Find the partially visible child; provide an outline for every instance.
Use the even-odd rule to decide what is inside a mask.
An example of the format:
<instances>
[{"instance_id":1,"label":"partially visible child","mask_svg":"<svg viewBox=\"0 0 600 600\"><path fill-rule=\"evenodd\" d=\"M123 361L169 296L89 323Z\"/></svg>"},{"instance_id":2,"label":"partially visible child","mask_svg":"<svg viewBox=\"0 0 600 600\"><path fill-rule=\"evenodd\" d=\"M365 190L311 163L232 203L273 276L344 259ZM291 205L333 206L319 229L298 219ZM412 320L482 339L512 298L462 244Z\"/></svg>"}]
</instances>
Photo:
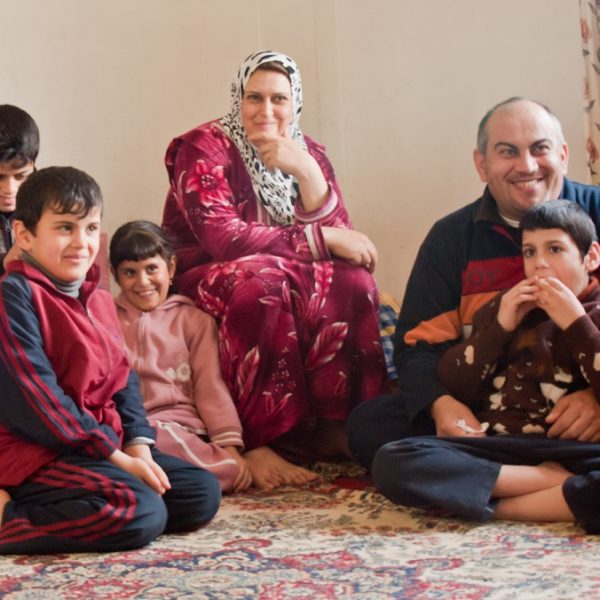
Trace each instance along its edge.
<instances>
[{"instance_id":1,"label":"partially visible child","mask_svg":"<svg viewBox=\"0 0 600 600\"><path fill-rule=\"evenodd\" d=\"M5 264L18 256L17 248L9 252L14 243L12 231L12 225L16 203L16 197L19 187L34 170L39 148L39 131L35 122L27 112L13 105L0 105L0 276L4 271Z\"/></svg>"},{"instance_id":2,"label":"partially visible child","mask_svg":"<svg viewBox=\"0 0 600 600\"><path fill-rule=\"evenodd\" d=\"M474 316L472 336L443 353L438 365L439 380L457 400L464 404L459 420L466 433L461 437L415 437L385 445L376 455L373 466L374 482L391 500L408 505L438 505L466 518L483 521L493 517L520 520L567 521L578 520L589 533L600 533L600 405L600 285L593 273L600 265L600 250L593 222L576 203L561 200L541 203L526 213L521 222L525 279L483 306ZM573 417L568 431L550 431L560 414L569 415L573 401L581 404ZM576 395L568 402L560 402L563 396L592 387L595 398L587 394ZM491 425L486 433L484 421Z\"/></svg>"},{"instance_id":3,"label":"partially visible child","mask_svg":"<svg viewBox=\"0 0 600 600\"><path fill-rule=\"evenodd\" d=\"M233 402L220 373L217 328L212 317L195 307L189 298L175 294L169 295L176 264L174 249L158 226L148 221L133 221L121 226L112 237L110 248L111 270L122 291L116 300L117 310L133 366L140 378L142 395L150 422L157 429L157 446L162 450L207 469L219 478L223 491L242 491L252 484L250 472L240 452L243 448L241 424Z\"/></svg>"},{"instance_id":4,"label":"partially visible child","mask_svg":"<svg viewBox=\"0 0 600 600\"><path fill-rule=\"evenodd\" d=\"M98 185L89 175L70 167L53 167L33 173L19 189L14 224L15 239L23 259L11 261L0 284L0 486L7 491L0 496L0 553L39 553L125 550L142 546L164 532L194 529L210 520L218 509L220 498L218 480L211 474L154 448L154 431L148 423L139 392L137 377L129 366L112 297L96 287L100 270L93 264L99 245L102 198Z\"/></svg>"}]
</instances>

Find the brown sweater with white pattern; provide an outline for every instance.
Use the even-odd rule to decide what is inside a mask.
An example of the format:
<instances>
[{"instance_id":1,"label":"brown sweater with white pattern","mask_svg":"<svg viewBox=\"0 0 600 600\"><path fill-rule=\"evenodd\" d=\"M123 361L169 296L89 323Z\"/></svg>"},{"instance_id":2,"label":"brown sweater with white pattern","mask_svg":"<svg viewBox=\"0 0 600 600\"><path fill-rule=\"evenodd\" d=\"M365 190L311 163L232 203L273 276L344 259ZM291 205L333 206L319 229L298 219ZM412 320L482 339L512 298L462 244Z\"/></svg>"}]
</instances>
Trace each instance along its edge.
<instances>
[{"instance_id":1,"label":"brown sweater with white pattern","mask_svg":"<svg viewBox=\"0 0 600 600\"><path fill-rule=\"evenodd\" d=\"M508 333L500 326L497 318L501 293L481 308L474 317L472 334L469 338L449 349L441 358L438 365L438 375L441 381L456 398L470 407L479 421L490 423L490 433L545 433L549 427L544 420L561 396L592 386L596 397L600 399L600 285L595 276L579 297L587 313L579 318L563 331L540 308L531 311L514 332Z\"/></svg>"}]
</instances>

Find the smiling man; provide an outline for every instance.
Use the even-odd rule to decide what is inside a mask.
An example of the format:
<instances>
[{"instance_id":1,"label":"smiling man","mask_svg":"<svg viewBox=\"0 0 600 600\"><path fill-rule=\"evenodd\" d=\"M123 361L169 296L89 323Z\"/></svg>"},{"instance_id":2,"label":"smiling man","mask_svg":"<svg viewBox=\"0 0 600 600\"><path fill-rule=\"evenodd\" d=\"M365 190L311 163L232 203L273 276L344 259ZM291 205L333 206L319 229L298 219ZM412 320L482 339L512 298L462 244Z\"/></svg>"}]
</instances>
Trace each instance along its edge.
<instances>
[{"instance_id":1,"label":"smiling man","mask_svg":"<svg viewBox=\"0 0 600 600\"><path fill-rule=\"evenodd\" d=\"M488 188L496 203L500 217L518 222L525 211L534 205L549 199L557 199L562 189L568 163L568 149L559 120L545 106L526 100L511 99L492 110L481 122L478 135L477 148L474 152L475 165L482 181L488 184Z\"/></svg>"},{"instance_id":2,"label":"smiling man","mask_svg":"<svg viewBox=\"0 0 600 600\"><path fill-rule=\"evenodd\" d=\"M347 421L350 450L360 463L369 468L376 452L382 445L412 435L463 436L482 435L464 425L470 421L470 410L451 395L438 380L436 370L440 355L470 333L474 313L497 293L512 287L524 277L519 220L530 207L548 200L560 198L576 202L586 210L598 228L600 224L600 188L576 183L566 178L569 152L558 117L543 104L514 96L494 106L484 117L479 125L474 160L480 179L487 184L482 197L436 222L421 246L408 282L395 336L395 361L399 376L399 393L378 398L357 407ZM590 390L563 396L548 417L548 437L586 441L600 441L600 407Z\"/></svg>"}]
</instances>

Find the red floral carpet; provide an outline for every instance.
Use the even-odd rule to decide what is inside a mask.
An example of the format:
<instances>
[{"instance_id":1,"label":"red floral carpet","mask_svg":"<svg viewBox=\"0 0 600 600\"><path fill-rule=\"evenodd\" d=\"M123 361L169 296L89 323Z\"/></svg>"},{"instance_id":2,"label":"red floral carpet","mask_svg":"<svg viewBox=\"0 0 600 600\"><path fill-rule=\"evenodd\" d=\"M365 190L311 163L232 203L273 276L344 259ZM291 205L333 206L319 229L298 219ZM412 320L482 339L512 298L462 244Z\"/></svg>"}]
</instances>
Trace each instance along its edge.
<instances>
[{"instance_id":1,"label":"red floral carpet","mask_svg":"<svg viewBox=\"0 0 600 600\"><path fill-rule=\"evenodd\" d=\"M356 466L318 465L324 479L303 489L288 488L271 493L253 492L225 498L219 515L207 528L191 534L163 536L145 549L119 554L82 554L0 558L0 598L7 600L97 599L220 599L301 600L359 598L367 600L394 598L475 600L480 599L600 599L600 537L586 536L577 526L524 524L505 522L477 525L420 511L397 508L377 494L360 479L362 473Z\"/></svg>"}]
</instances>

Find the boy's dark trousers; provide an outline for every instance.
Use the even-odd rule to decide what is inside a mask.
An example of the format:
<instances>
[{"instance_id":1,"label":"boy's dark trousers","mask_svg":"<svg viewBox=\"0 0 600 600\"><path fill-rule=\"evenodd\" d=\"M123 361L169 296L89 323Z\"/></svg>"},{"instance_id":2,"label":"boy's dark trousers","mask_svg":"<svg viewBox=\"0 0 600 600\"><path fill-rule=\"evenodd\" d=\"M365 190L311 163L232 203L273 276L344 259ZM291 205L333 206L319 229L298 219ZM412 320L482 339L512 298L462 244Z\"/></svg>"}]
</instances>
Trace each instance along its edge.
<instances>
[{"instance_id":1,"label":"boy's dark trousers","mask_svg":"<svg viewBox=\"0 0 600 600\"><path fill-rule=\"evenodd\" d=\"M557 462L576 475L564 482L562 490L569 508L588 533L600 533L600 444L567 440L551 439L539 434L520 434L479 437L438 437L432 436L410 437L384 445L376 454L371 467L374 484L392 501L407 506L436 506L472 520L485 521L492 516L496 502L490 498L502 465L535 465L549 461Z\"/></svg>"},{"instance_id":2,"label":"boy's dark trousers","mask_svg":"<svg viewBox=\"0 0 600 600\"><path fill-rule=\"evenodd\" d=\"M148 543L164 532L189 530L197 528L210 520L218 510L221 495L219 481L210 473L153 448L153 458L163 468L172 486L162 497L142 481L105 460L95 459L86 455L74 454L58 458L43 467L21 485L6 489L12 499L5 507L0 535L0 554L31 554L77 552L98 552L124 550L140 547Z\"/></svg>"}]
</instances>

